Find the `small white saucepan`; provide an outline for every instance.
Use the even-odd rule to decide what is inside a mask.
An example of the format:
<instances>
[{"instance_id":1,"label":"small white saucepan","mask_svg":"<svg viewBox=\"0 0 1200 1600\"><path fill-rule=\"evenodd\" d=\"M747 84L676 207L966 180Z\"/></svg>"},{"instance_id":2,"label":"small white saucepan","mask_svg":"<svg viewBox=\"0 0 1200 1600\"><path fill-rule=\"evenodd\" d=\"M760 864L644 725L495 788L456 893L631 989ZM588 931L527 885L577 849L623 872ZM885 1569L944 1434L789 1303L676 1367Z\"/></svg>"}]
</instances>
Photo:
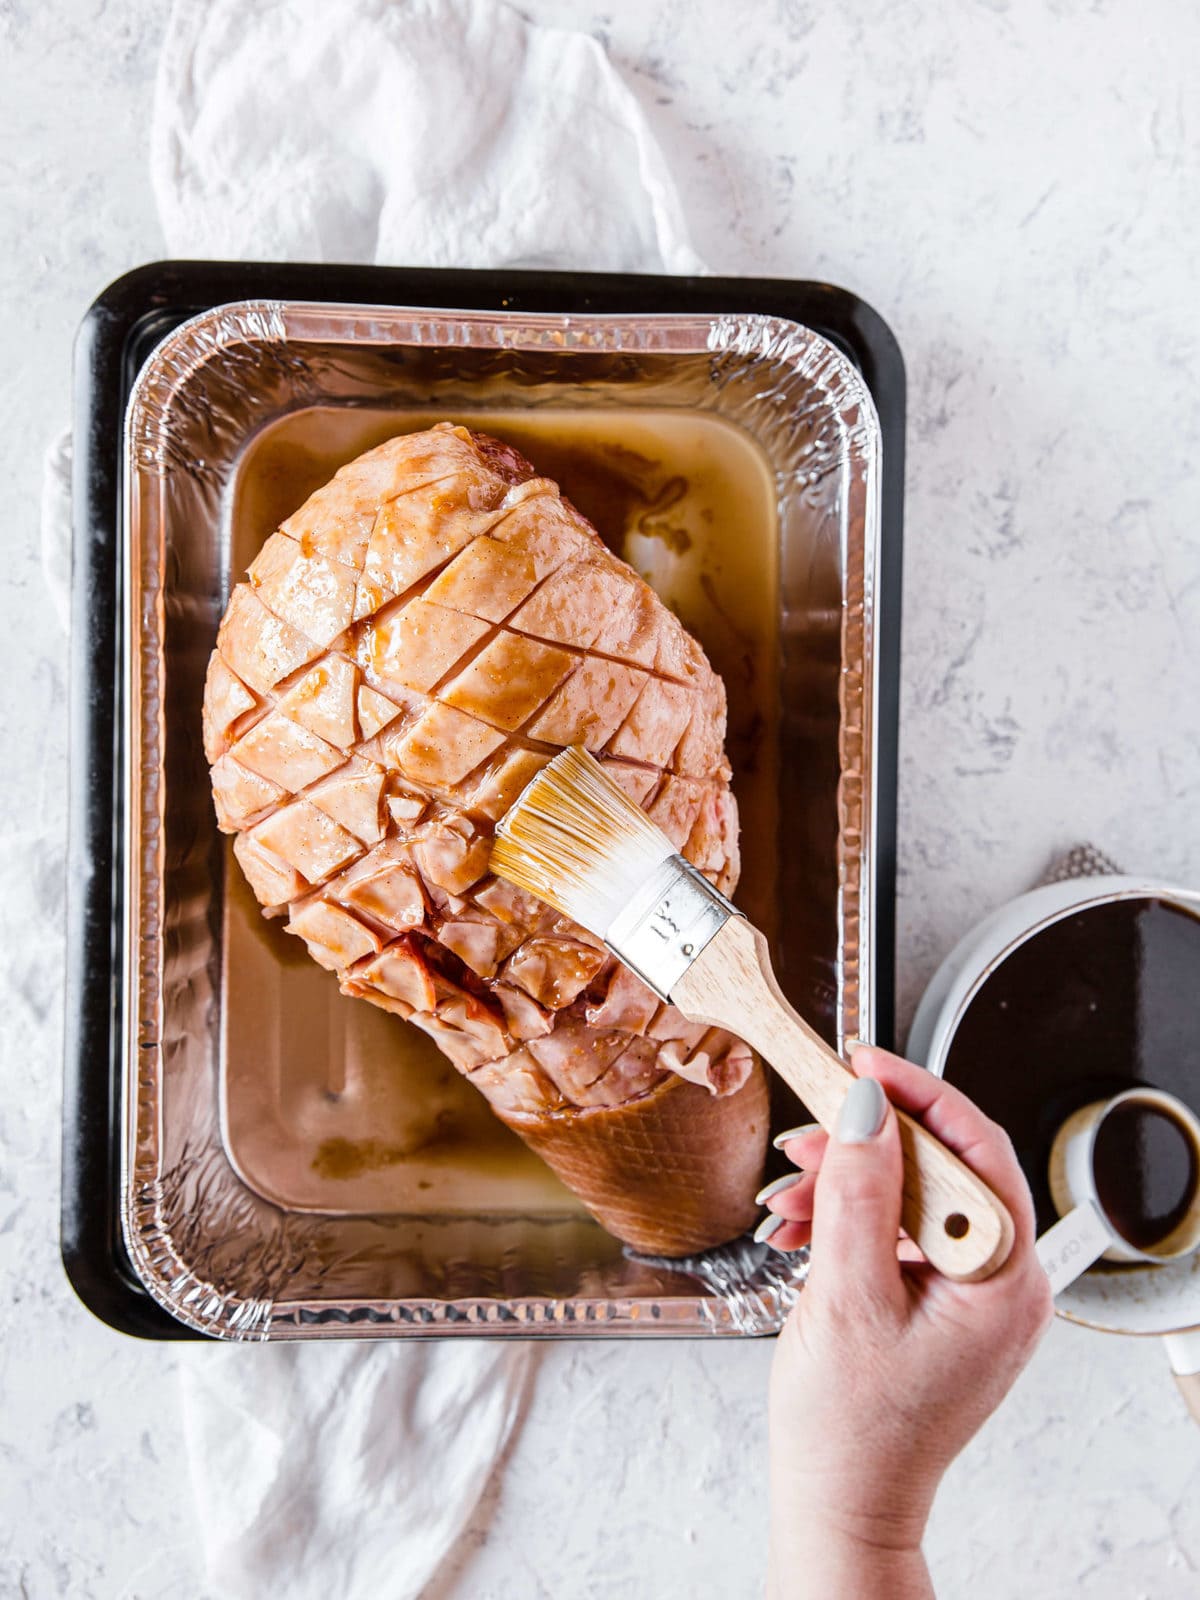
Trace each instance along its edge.
<instances>
[{"instance_id":1,"label":"small white saucepan","mask_svg":"<svg viewBox=\"0 0 1200 1600\"><path fill-rule=\"evenodd\" d=\"M1046 884L1000 907L963 938L935 974L916 1012L908 1040L908 1056L962 1088L1008 1130L1029 1181L1038 1215L1039 1254L1056 1287L1058 1313L1069 1320L1107 1332L1164 1337L1172 1369L1192 1413L1200 1420L1200 1037L1200 894L1135 877L1107 875ZM1134 1152L1148 1164L1135 1195L1149 1208L1164 1172L1174 1181L1189 1153L1193 1165L1158 1236L1142 1237L1104 1187L1135 1169ZM1122 1123L1136 1117L1155 1119L1148 1139L1121 1146Z\"/></svg>"}]
</instances>

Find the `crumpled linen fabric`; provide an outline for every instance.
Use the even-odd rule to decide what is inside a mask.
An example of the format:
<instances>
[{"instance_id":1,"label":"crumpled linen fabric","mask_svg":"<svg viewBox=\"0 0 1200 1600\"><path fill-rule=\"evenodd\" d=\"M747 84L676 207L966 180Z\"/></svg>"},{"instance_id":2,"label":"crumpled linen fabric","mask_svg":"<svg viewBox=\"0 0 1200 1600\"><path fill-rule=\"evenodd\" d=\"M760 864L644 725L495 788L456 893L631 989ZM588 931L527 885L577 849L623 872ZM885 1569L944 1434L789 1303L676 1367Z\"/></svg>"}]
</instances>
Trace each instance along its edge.
<instances>
[{"instance_id":1,"label":"crumpled linen fabric","mask_svg":"<svg viewBox=\"0 0 1200 1600\"><path fill-rule=\"evenodd\" d=\"M292 1599L413 1600L424 1592L457 1544L521 1414L534 1374L532 1346L455 1339L409 1345L368 1341L310 1345L188 1347L180 1361L186 1451L209 1582L219 1594L244 1597L275 1593Z\"/></svg>"},{"instance_id":2,"label":"crumpled linen fabric","mask_svg":"<svg viewBox=\"0 0 1200 1600\"><path fill-rule=\"evenodd\" d=\"M639 108L597 41L585 34L535 25L496 0L259 0L177 5L160 62L152 137L152 176L166 238L172 255L305 260L349 260L447 267L532 266L685 273L703 270L687 239L674 185Z\"/></svg>"}]
</instances>

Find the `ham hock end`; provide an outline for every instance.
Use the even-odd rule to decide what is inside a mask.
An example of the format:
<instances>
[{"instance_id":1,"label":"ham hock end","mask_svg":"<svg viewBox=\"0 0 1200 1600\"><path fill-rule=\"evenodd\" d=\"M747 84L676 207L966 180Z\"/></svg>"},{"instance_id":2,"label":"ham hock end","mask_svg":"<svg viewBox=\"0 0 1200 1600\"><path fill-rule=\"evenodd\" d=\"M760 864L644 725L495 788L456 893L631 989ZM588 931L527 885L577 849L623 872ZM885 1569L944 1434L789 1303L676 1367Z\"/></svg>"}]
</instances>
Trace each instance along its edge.
<instances>
[{"instance_id":1,"label":"ham hock end","mask_svg":"<svg viewBox=\"0 0 1200 1600\"><path fill-rule=\"evenodd\" d=\"M593 935L488 872L493 829L532 775L565 745L584 744L694 864L727 894L738 880L737 812L725 753L725 690L699 646L645 583L613 554L552 483L503 442L446 423L393 439L346 465L268 539L230 598L207 673L202 727L218 821L266 914L281 917L343 989L420 1027L614 1235L644 1253L679 1257L730 1240L751 1224L769 1125L764 1071L744 1044L725 1032L689 1023L616 962Z\"/></svg>"}]
</instances>

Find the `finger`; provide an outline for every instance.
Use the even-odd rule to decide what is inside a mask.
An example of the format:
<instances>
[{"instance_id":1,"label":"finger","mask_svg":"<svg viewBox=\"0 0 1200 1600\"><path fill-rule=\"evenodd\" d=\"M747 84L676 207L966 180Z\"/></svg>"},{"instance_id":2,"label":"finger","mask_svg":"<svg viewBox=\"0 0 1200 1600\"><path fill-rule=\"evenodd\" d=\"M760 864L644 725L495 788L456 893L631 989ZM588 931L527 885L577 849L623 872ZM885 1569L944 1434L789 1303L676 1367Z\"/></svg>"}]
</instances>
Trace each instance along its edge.
<instances>
[{"instance_id":1,"label":"finger","mask_svg":"<svg viewBox=\"0 0 1200 1600\"><path fill-rule=\"evenodd\" d=\"M1012 1213L1019 1242L1031 1244L1035 1230L1032 1202L1027 1184L1005 1130L986 1116L966 1095L927 1070L874 1046L860 1045L853 1054L852 1065L857 1075L868 1074L881 1082L895 1105L910 1113L991 1187Z\"/></svg>"},{"instance_id":2,"label":"finger","mask_svg":"<svg viewBox=\"0 0 1200 1600\"><path fill-rule=\"evenodd\" d=\"M901 1305L904 1292L896 1253L902 1197L902 1157L897 1119L878 1080L864 1077L849 1088L815 1183L812 1228L813 1260L812 1276L817 1284L856 1285Z\"/></svg>"},{"instance_id":3,"label":"finger","mask_svg":"<svg viewBox=\"0 0 1200 1600\"><path fill-rule=\"evenodd\" d=\"M811 1222L816 1175L807 1173L793 1175L794 1181L772 1193L762 1195L762 1200L773 1213L792 1221Z\"/></svg>"},{"instance_id":4,"label":"finger","mask_svg":"<svg viewBox=\"0 0 1200 1600\"><path fill-rule=\"evenodd\" d=\"M819 1169L828 1141L828 1136L823 1130L817 1129L784 1142L781 1147L789 1160L802 1170L815 1172Z\"/></svg>"},{"instance_id":5,"label":"finger","mask_svg":"<svg viewBox=\"0 0 1200 1600\"><path fill-rule=\"evenodd\" d=\"M791 1253L811 1243L811 1222L807 1221L786 1222L768 1241L771 1247L784 1253Z\"/></svg>"}]
</instances>

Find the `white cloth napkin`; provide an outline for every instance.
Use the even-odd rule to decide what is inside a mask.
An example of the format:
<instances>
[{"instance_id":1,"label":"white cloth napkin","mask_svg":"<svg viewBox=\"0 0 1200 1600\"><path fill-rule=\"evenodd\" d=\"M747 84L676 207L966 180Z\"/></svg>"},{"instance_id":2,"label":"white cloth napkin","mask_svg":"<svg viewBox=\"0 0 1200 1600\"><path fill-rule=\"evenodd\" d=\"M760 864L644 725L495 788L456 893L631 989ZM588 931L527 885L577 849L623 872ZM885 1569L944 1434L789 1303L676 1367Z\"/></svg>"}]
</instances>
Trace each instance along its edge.
<instances>
[{"instance_id":1,"label":"white cloth napkin","mask_svg":"<svg viewBox=\"0 0 1200 1600\"><path fill-rule=\"evenodd\" d=\"M175 6L160 64L152 139L152 177L169 249L175 255L276 259L352 260L453 267L516 265L680 272L703 270L688 242L673 184L637 104L596 41L584 34L536 26L495 0L211 0Z\"/></svg>"},{"instance_id":2,"label":"white cloth napkin","mask_svg":"<svg viewBox=\"0 0 1200 1600\"><path fill-rule=\"evenodd\" d=\"M520 1414L534 1374L531 1348L460 1339L416 1346L353 1344L189 1348L181 1361L186 1450L210 1586L235 1600L272 1594L291 1600L405 1600L423 1593L463 1533Z\"/></svg>"},{"instance_id":3,"label":"white cloth napkin","mask_svg":"<svg viewBox=\"0 0 1200 1600\"><path fill-rule=\"evenodd\" d=\"M152 174L168 248L173 255L470 266L525 265L674 272L703 270L688 242L666 167L634 101L594 39L532 25L506 6L483 0L210 0L182 0L172 12L160 65L152 137ZM534 1377L532 1346L458 1339L442 1343L181 1347L178 1353L187 1456L210 1585L233 1600L275 1593L296 1600L417 1600L454 1549L505 1449ZM70 437L48 451L43 498L43 570L63 624L68 625Z\"/></svg>"}]
</instances>

